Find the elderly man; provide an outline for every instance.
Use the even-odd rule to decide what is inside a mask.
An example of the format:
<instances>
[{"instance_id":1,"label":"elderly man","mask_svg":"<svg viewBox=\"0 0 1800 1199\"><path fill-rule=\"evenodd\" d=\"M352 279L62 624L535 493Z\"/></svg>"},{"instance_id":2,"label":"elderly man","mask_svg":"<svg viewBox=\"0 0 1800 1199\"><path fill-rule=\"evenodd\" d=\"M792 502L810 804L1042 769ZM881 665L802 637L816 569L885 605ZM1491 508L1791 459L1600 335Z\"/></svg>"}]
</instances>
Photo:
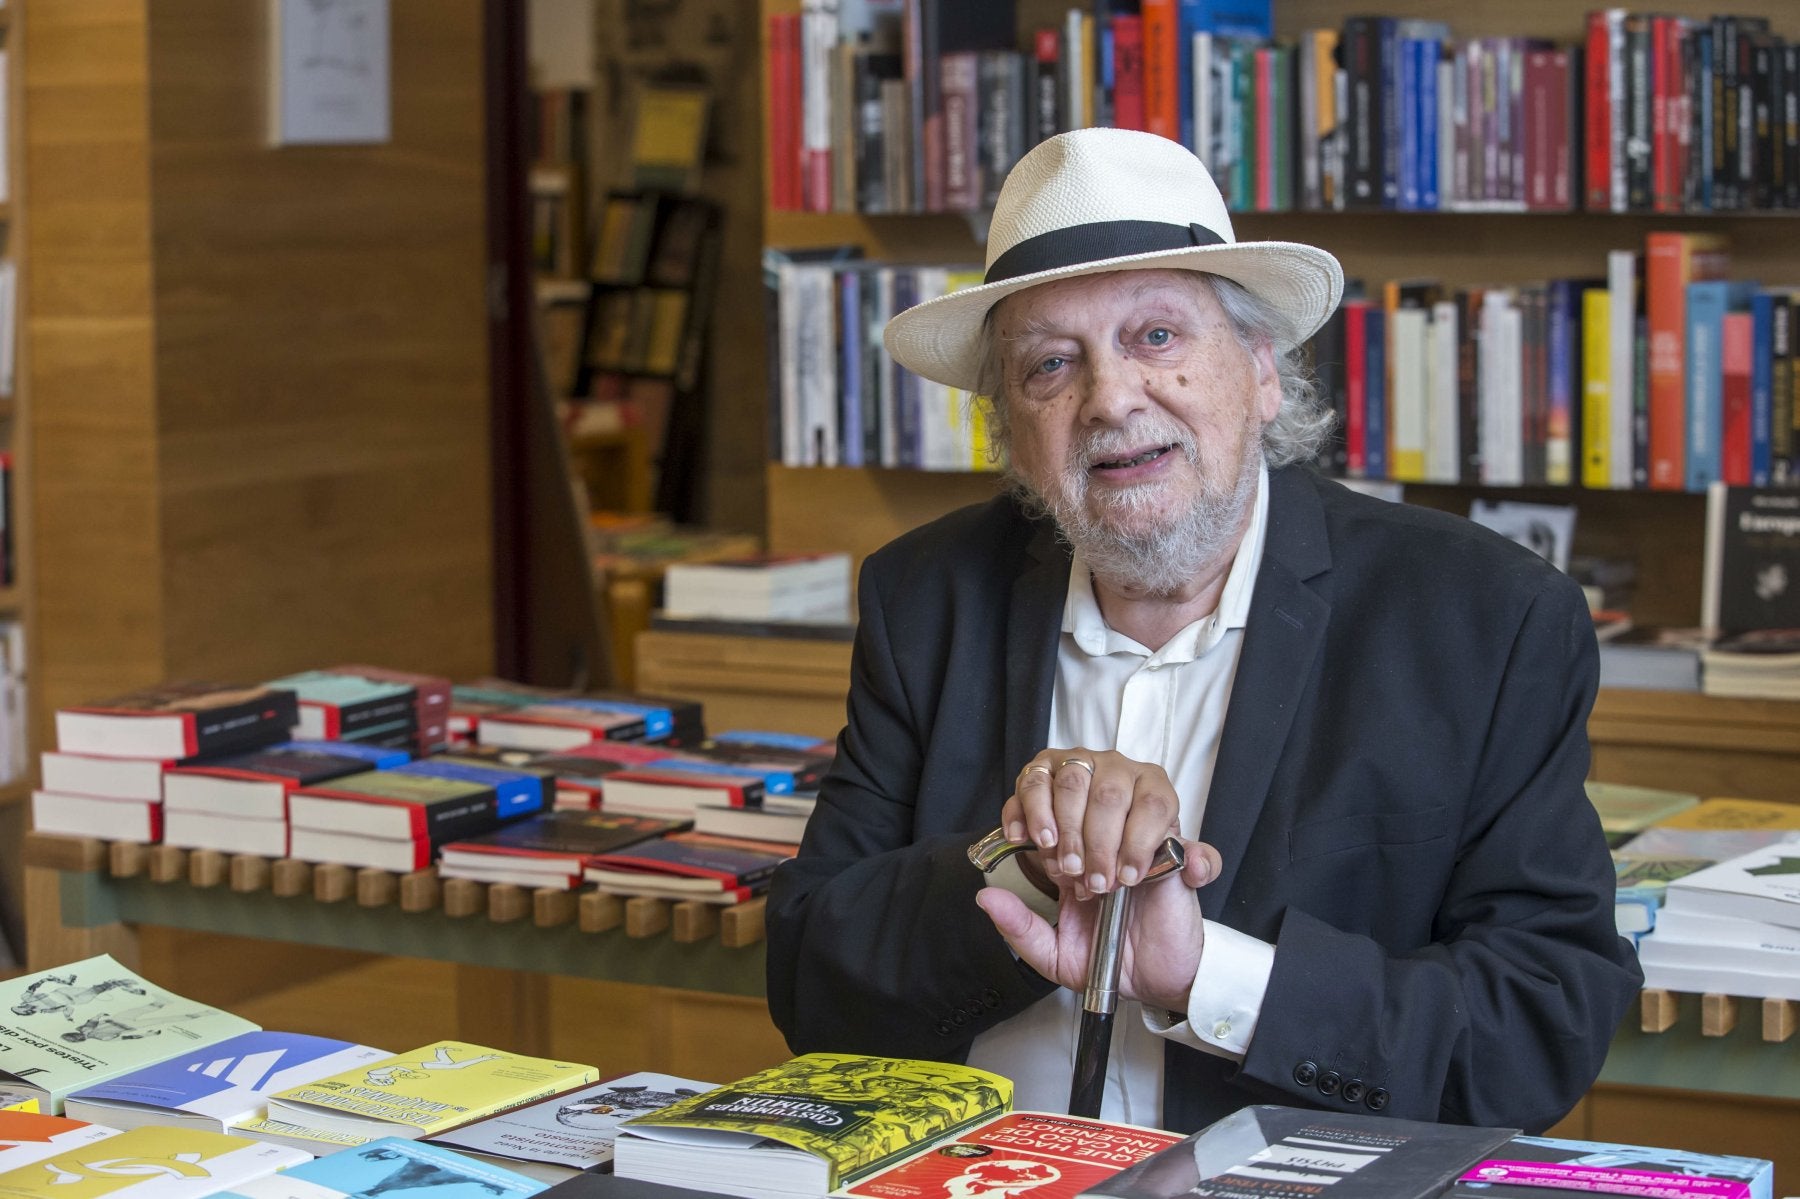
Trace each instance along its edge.
<instances>
[{"instance_id":1,"label":"elderly man","mask_svg":"<svg viewBox=\"0 0 1800 1199\"><path fill-rule=\"evenodd\" d=\"M1408 1118L1546 1128L1591 1085L1641 974L1613 924L1611 861L1583 788L1598 655L1580 589L1528 552L1459 518L1358 496L1306 468L1331 423L1297 366L1297 347L1327 319L1342 294L1337 260L1309 245L1237 242L1216 185L1191 153L1149 134L1095 128L1046 140L1011 173L992 218L986 284L902 312L886 330L894 358L924 376L989 396L1013 493L905 534L865 564L847 724L799 856L778 872L768 906L770 1009L793 1048L964 1059L1015 1079L1021 1108L1065 1103L1097 896L1139 880L1166 834L1187 842L1186 886L1159 882L1136 897L1126 940L1105 1117L1190 1131L1253 1101L1377 1111ZM966 846L998 825L1036 847L990 879L968 864Z\"/></svg>"}]
</instances>

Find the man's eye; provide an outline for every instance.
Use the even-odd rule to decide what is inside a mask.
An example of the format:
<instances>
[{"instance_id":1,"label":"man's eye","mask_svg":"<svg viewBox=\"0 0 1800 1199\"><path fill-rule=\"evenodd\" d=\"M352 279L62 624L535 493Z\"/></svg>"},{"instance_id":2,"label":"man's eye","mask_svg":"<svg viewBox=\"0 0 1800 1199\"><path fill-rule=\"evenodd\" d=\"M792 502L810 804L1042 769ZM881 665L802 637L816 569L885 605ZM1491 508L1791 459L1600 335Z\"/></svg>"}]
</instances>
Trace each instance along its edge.
<instances>
[{"instance_id":1,"label":"man's eye","mask_svg":"<svg viewBox=\"0 0 1800 1199\"><path fill-rule=\"evenodd\" d=\"M1151 330L1146 336L1146 341L1153 346L1163 346L1169 344L1173 336L1172 332L1165 328L1158 327Z\"/></svg>"},{"instance_id":2,"label":"man's eye","mask_svg":"<svg viewBox=\"0 0 1800 1199\"><path fill-rule=\"evenodd\" d=\"M1052 356L1041 361L1038 366L1038 373L1053 373L1063 367L1066 363L1066 359L1056 356Z\"/></svg>"}]
</instances>

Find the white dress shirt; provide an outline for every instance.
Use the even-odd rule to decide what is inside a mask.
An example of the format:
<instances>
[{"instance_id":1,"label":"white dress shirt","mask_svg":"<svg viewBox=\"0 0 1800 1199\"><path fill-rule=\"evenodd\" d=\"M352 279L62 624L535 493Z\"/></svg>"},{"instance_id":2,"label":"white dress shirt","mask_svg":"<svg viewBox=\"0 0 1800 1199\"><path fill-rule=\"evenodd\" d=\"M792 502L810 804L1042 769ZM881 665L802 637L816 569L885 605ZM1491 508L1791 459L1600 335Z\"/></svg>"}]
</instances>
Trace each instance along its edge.
<instances>
[{"instance_id":1,"label":"white dress shirt","mask_svg":"<svg viewBox=\"0 0 1800 1199\"><path fill-rule=\"evenodd\" d=\"M1072 563L1051 707L1048 746L1114 749L1129 758L1162 766L1179 796L1181 834L1198 839L1267 528L1267 470L1260 473L1252 517L1213 613L1188 625L1155 653L1106 626L1087 569L1078 554ZM1152 1126L1161 1124L1164 1038L1241 1060L1250 1042L1272 967L1274 947L1207 919L1202 957L1184 1021L1121 998L1115 1020L1102 1113L1105 1119ZM1066 1111L1081 1013L1080 992L1061 989L974 1040L969 1062L1013 1079L1018 1109ZM1046 919L1055 921L1055 904L1032 885L1012 858L995 873L994 882L1017 893Z\"/></svg>"}]
</instances>

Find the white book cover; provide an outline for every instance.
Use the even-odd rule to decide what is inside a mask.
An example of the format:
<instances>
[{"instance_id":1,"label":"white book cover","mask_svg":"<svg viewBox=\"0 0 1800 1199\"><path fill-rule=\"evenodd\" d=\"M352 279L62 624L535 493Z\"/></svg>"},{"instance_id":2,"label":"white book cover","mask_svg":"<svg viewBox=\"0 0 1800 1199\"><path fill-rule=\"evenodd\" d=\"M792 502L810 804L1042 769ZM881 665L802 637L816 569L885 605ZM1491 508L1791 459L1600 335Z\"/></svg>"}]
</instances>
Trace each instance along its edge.
<instances>
[{"instance_id":1,"label":"white book cover","mask_svg":"<svg viewBox=\"0 0 1800 1199\"><path fill-rule=\"evenodd\" d=\"M616 1126L633 1116L660 1109L682 1098L715 1089L718 1084L651 1072L642 1072L589 1086L457 1128L429 1139L429 1143L506 1159L584 1170L612 1161Z\"/></svg>"},{"instance_id":2,"label":"white book cover","mask_svg":"<svg viewBox=\"0 0 1800 1199\"><path fill-rule=\"evenodd\" d=\"M311 1160L311 1153L236 1136L199 1130L145 1126L74 1148L0 1175L0 1195L10 1199L100 1199L200 1199Z\"/></svg>"},{"instance_id":3,"label":"white book cover","mask_svg":"<svg viewBox=\"0 0 1800 1199\"><path fill-rule=\"evenodd\" d=\"M223 1131L263 1114L269 1094L352 1069L359 1064L391 1056L390 1052L336 1039L274 1031L254 1031L178 1055L69 1096L64 1107L70 1116L123 1128L151 1124L187 1126Z\"/></svg>"},{"instance_id":4,"label":"white book cover","mask_svg":"<svg viewBox=\"0 0 1800 1199\"><path fill-rule=\"evenodd\" d=\"M1633 488L1635 325L1637 287L1635 251L1615 250L1608 253L1607 290L1609 294L1609 365L1608 369L1610 404L1607 430L1610 470L1609 487L1616 489Z\"/></svg>"},{"instance_id":5,"label":"white book cover","mask_svg":"<svg viewBox=\"0 0 1800 1199\"><path fill-rule=\"evenodd\" d=\"M1800 845L1783 842L1753 850L1669 882L1664 905L1671 911L1735 917L1800 929Z\"/></svg>"},{"instance_id":6,"label":"white book cover","mask_svg":"<svg viewBox=\"0 0 1800 1199\"><path fill-rule=\"evenodd\" d=\"M1458 371L1458 307L1454 301L1440 301L1432 306L1429 332L1426 479L1433 482L1457 483L1460 476L1460 405Z\"/></svg>"},{"instance_id":7,"label":"white book cover","mask_svg":"<svg viewBox=\"0 0 1800 1199\"><path fill-rule=\"evenodd\" d=\"M117 1135L120 1129L70 1118L16 1110L0 1110L0 1175L50 1157Z\"/></svg>"}]
</instances>

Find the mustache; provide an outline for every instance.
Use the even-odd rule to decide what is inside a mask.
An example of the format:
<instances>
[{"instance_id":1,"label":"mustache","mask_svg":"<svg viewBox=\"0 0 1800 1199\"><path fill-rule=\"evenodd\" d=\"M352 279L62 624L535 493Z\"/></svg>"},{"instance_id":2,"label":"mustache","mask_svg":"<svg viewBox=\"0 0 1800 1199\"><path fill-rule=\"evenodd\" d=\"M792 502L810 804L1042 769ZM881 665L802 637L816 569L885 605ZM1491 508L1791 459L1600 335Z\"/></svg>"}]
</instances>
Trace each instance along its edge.
<instances>
[{"instance_id":1,"label":"mustache","mask_svg":"<svg viewBox=\"0 0 1800 1199\"><path fill-rule=\"evenodd\" d=\"M1191 431L1173 421L1156 417L1146 417L1123 429L1111 428L1095 429L1084 435L1070 450L1070 467L1084 471L1099 462L1115 460L1154 447L1170 446L1179 451L1191 462L1197 461L1198 445Z\"/></svg>"}]
</instances>

